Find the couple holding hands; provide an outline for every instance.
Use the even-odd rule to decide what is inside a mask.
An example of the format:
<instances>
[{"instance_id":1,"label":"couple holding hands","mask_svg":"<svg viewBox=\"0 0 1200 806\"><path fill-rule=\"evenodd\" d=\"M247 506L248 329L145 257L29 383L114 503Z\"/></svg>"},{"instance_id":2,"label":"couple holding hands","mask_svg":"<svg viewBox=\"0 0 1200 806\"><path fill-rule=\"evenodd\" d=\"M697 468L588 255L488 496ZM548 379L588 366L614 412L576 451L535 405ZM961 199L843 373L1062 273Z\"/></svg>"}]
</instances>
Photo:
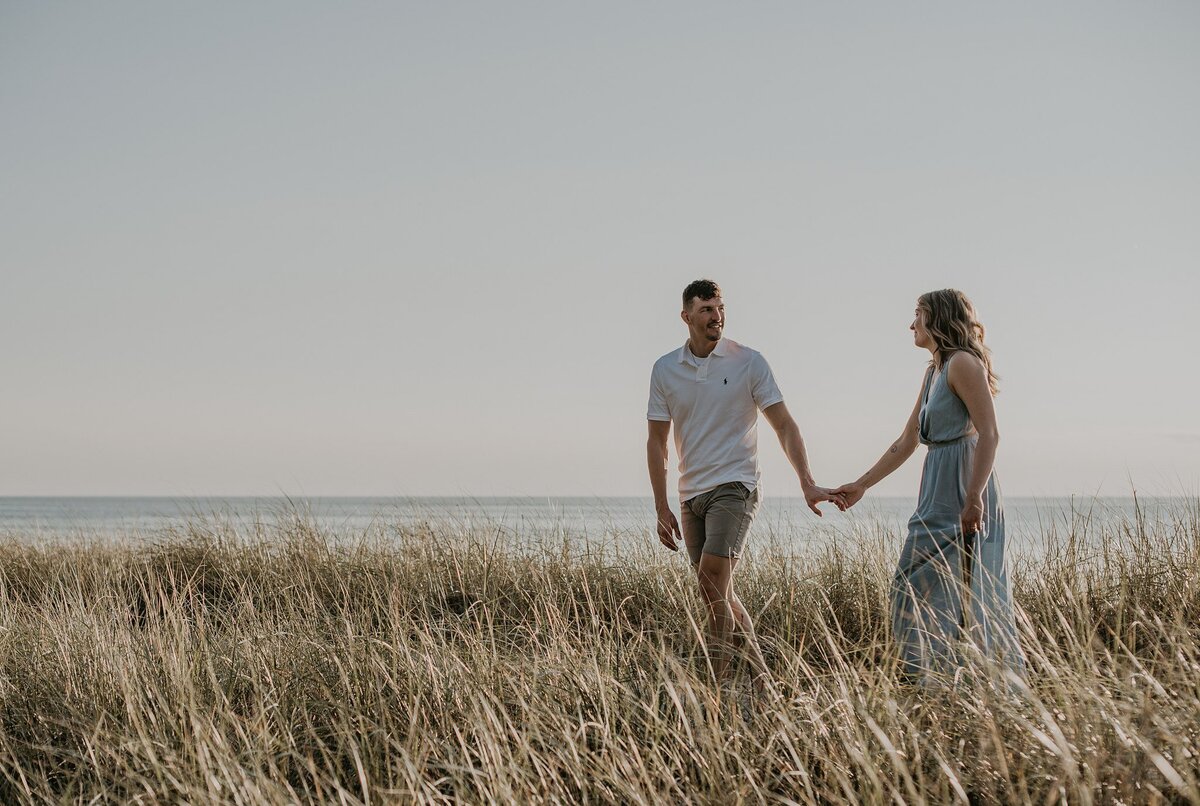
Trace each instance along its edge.
<instances>
[{"instance_id":1,"label":"couple holding hands","mask_svg":"<svg viewBox=\"0 0 1200 806\"><path fill-rule=\"evenodd\" d=\"M690 558L707 611L713 675L721 682L727 677L732 648L741 648L763 685L771 680L749 616L734 590L733 576L760 499L756 425L760 409L777 434L784 451L798 475L807 505L819 517L818 503L829 501L844 511L909 458L920 443L927 446L919 495L891 587L891 623L904 677L925 686L951 678L963 662L962 647L970 644L990 662L1020 678L1025 665L1018 642L1006 564L1002 501L993 470L998 434L993 398L998 389L982 327L967 296L951 288L920 296L911 326L915 345L932 353L916 403L899 437L858 480L833 489L815 485L799 428L788 411L767 362L760 353L724 337L725 307L718 284L698 279L684 290L681 316L689 331L686 344L656 360L649 387L647 456L660 542L674 551L682 540ZM668 438L672 425L679 464L680 518L670 508L667 491Z\"/></svg>"}]
</instances>

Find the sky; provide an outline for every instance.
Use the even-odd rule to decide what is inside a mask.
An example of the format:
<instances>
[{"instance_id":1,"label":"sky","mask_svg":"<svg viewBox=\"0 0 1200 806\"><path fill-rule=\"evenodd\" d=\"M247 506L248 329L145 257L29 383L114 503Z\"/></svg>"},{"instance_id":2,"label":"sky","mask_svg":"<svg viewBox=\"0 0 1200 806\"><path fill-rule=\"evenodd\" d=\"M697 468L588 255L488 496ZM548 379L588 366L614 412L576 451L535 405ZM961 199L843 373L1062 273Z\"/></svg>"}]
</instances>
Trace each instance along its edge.
<instances>
[{"instance_id":1,"label":"sky","mask_svg":"<svg viewBox=\"0 0 1200 806\"><path fill-rule=\"evenodd\" d=\"M0 495L334 495L561 496L647 495L645 409L652 361L683 343L679 293L690 280L709 276L723 285L729 337L763 352L806 439L817 482L832 486L858 477L899 434L916 397L928 353L913 347L908 327L917 295L956 286L975 300L1000 377L998 475L1006 495L1189 494L1200 492L1200 316L1200 6L1193 2L983 3L622 3L8 2L0 7ZM798 484L765 420L758 435L767 496L798 495ZM872 493L915 496L920 470L916 456Z\"/></svg>"}]
</instances>

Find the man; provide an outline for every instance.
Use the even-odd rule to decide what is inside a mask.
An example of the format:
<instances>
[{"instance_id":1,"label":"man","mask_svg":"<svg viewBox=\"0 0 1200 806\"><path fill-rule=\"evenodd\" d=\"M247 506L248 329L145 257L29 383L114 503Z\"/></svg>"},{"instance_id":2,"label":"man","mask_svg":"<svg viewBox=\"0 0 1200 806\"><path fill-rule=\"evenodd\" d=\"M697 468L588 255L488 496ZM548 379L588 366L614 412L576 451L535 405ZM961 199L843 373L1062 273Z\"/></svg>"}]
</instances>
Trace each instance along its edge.
<instances>
[{"instance_id":1,"label":"man","mask_svg":"<svg viewBox=\"0 0 1200 806\"><path fill-rule=\"evenodd\" d=\"M760 353L724 337L725 309L719 285L709 280L697 280L684 288L681 318L689 329L686 344L658 359L652 371L649 396L647 458L660 542L674 552L681 536L686 547L708 612L713 676L720 682L725 680L729 663L729 649L736 640L755 669L758 686L769 684L770 677L748 613L733 590L733 577L749 528L761 501L757 452L757 420L760 409L777 434L782 446L798 476L807 506L820 517L819 502L830 501L842 508L841 499L814 483L800 430L787 409L768 364ZM675 426L674 441L679 460L682 529L667 500L667 439L673 422Z\"/></svg>"}]
</instances>

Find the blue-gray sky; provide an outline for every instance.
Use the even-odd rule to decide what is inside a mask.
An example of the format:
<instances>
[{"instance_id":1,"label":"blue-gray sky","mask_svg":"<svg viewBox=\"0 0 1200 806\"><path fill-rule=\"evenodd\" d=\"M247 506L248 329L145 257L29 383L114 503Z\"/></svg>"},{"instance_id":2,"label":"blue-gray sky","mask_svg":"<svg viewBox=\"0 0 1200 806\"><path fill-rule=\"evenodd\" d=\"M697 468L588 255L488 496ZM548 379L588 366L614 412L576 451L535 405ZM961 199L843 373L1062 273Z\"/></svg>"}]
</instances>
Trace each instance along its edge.
<instances>
[{"instance_id":1,"label":"blue-gray sky","mask_svg":"<svg viewBox=\"0 0 1200 806\"><path fill-rule=\"evenodd\" d=\"M725 286L729 336L764 351L805 434L818 480L832 485L858 476L897 435L915 399L925 357L907 332L915 297L930 288L961 287L977 302L1001 376L999 475L1008 494L1147 493L1196 492L1200 484L1200 381L1197 376L1200 227L1200 6L1192 2L984 3L121 3L6 3L0 7L0 372L3 379L0 494L645 495L645 397L652 360L684 341L677 294L689 280L710 275ZM795 479L765 424L761 440L767 494L795 495ZM878 493L914 494L918 458L877 488Z\"/></svg>"}]
</instances>

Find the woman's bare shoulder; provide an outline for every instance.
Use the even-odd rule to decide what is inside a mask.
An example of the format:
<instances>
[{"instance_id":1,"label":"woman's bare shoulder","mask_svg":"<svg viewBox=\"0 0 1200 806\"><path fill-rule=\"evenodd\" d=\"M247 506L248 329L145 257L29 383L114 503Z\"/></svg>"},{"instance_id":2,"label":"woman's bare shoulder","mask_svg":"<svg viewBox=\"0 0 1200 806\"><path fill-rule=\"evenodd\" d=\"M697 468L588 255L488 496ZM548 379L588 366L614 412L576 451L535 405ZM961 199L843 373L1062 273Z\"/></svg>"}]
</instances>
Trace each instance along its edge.
<instances>
[{"instance_id":1,"label":"woman's bare shoulder","mask_svg":"<svg viewBox=\"0 0 1200 806\"><path fill-rule=\"evenodd\" d=\"M953 389L958 390L962 384L972 384L980 381L987 386L988 378L987 367L980 358L964 350L959 350L950 356L946 363L947 379Z\"/></svg>"},{"instance_id":2,"label":"woman's bare shoulder","mask_svg":"<svg viewBox=\"0 0 1200 806\"><path fill-rule=\"evenodd\" d=\"M946 361L947 372L968 372L972 373L986 369L983 361L977 356L965 350L955 350Z\"/></svg>"}]
</instances>

